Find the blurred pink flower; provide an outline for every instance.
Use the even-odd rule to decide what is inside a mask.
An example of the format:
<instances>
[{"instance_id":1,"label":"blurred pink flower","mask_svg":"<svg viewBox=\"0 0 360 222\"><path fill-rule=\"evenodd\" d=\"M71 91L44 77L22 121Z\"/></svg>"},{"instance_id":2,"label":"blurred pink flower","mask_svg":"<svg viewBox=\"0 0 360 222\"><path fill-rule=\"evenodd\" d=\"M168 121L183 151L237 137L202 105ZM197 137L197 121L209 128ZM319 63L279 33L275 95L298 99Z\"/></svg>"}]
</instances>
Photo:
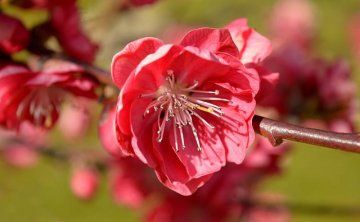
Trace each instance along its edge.
<instances>
[{"instance_id":1,"label":"blurred pink flower","mask_svg":"<svg viewBox=\"0 0 360 222\"><path fill-rule=\"evenodd\" d=\"M135 208L141 207L149 196L151 194L155 192L161 192L162 190L158 181L155 176L153 172L141 162L134 158L122 158L116 160L112 165L110 172L111 178L111 188L112 196L116 203L124 205L128 207Z\"/></svg>"},{"instance_id":2,"label":"blurred pink flower","mask_svg":"<svg viewBox=\"0 0 360 222\"><path fill-rule=\"evenodd\" d=\"M123 157L128 155L128 153L124 153L124 149L121 148L124 147L128 147L130 146L130 142L126 139L121 139L123 138L117 136L116 131L116 123L115 119L116 113L116 108L115 104L110 104L106 105L102 113L101 118L99 122L98 128L98 132L101 143L105 150L113 156L119 158L119 157ZM121 143L121 147L120 145L119 143Z\"/></svg>"},{"instance_id":3,"label":"blurred pink flower","mask_svg":"<svg viewBox=\"0 0 360 222\"><path fill-rule=\"evenodd\" d=\"M58 41L65 54L71 57L91 64L95 59L98 49L98 45L92 42L82 29L79 8L77 7L76 0L20 0L11 2L11 3L24 8L35 8L48 10L49 14L49 21L45 21L44 23L39 25L31 31L34 39L31 50L37 53L43 53L40 48L44 47L44 43L49 37L54 36Z\"/></svg>"},{"instance_id":4,"label":"blurred pink flower","mask_svg":"<svg viewBox=\"0 0 360 222\"><path fill-rule=\"evenodd\" d=\"M274 107L279 113L282 118L295 118L301 121L307 120L318 119L322 120L327 126L323 128L328 128L335 122L342 122L341 129L354 130L354 125L356 101L355 93L356 87L350 75L350 68L346 61L342 60L327 61L323 59L313 59L303 50L299 48L290 46L279 49L270 56L266 62L267 67L271 70L280 72L279 83L276 88L265 100L260 101L260 105L267 107ZM345 128L343 124L348 124Z\"/></svg>"},{"instance_id":5,"label":"blurred pink flower","mask_svg":"<svg viewBox=\"0 0 360 222\"><path fill-rule=\"evenodd\" d=\"M33 71L24 66L17 64L0 64L0 124L11 129L18 128L22 122L27 121L34 125L46 128L52 127L58 118L61 103L65 98L65 96L71 94L82 97L93 98L97 98L95 91L98 85L94 79L85 75L83 70L80 66L67 62L54 60L50 61L44 63L44 68L40 71Z\"/></svg>"},{"instance_id":6,"label":"blurred pink flower","mask_svg":"<svg viewBox=\"0 0 360 222\"><path fill-rule=\"evenodd\" d=\"M285 45L289 44L291 45L295 44L302 47L307 48L311 46L314 36L314 31L316 22L313 6L311 1L307 0L278 0L278 1L273 10L272 13L269 26L274 44L276 48Z\"/></svg>"},{"instance_id":7,"label":"blurred pink flower","mask_svg":"<svg viewBox=\"0 0 360 222\"><path fill-rule=\"evenodd\" d=\"M83 137L86 133L90 125L89 101L85 101L84 99L76 99L67 106L65 108L62 112L58 124L59 128L64 137L68 139L78 139Z\"/></svg>"},{"instance_id":8,"label":"blurred pink flower","mask_svg":"<svg viewBox=\"0 0 360 222\"><path fill-rule=\"evenodd\" d=\"M77 59L90 63L94 61L96 54L98 50L98 46L90 41L90 40L84 33L81 29L80 24L80 18L79 11L74 1L66 1L69 3L65 3L57 5L53 5L50 10L51 14L51 23L55 31L55 35L66 54Z\"/></svg>"},{"instance_id":9,"label":"blurred pink flower","mask_svg":"<svg viewBox=\"0 0 360 222\"><path fill-rule=\"evenodd\" d=\"M0 155L6 163L10 164L10 165L21 168L26 168L31 167L34 165L38 162L38 155L36 151L29 145L22 144L18 144L12 143L14 144L1 145L3 146L0 150Z\"/></svg>"},{"instance_id":10,"label":"blurred pink flower","mask_svg":"<svg viewBox=\"0 0 360 222\"><path fill-rule=\"evenodd\" d=\"M29 39L29 33L25 27L21 22L21 21L13 17L3 14L0 13L0 53L2 52L8 54L14 53L19 51L23 49L27 46Z\"/></svg>"},{"instance_id":11,"label":"blurred pink flower","mask_svg":"<svg viewBox=\"0 0 360 222\"><path fill-rule=\"evenodd\" d=\"M71 183L70 183L73 194L77 197L81 199L88 200L92 198L96 193L98 187L99 181L99 176L98 174L95 170L83 168L78 168L73 170L71 178Z\"/></svg>"},{"instance_id":12,"label":"blurred pink flower","mask_svg":"<svg viewBox=\"0 0 360 222\"><path fill-rule=\"evenodd\" d=\"M47 140L47 131L41 128L38 128L33 125L29 122L26 121L21 123L17 132L16 133L16 137L18 137L25 142L34 146L40 146L45 144Z\"/></svg>"}]
</instances>

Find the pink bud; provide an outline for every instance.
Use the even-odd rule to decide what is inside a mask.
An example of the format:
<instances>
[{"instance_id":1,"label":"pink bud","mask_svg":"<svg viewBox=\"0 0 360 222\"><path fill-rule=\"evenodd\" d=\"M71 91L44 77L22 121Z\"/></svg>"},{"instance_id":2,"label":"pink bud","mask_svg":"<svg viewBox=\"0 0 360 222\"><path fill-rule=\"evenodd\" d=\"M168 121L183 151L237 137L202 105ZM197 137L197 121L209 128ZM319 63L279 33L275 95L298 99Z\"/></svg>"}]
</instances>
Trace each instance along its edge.
<instances>
[{"instance_id":1,"label":"pink bud","mask_svg":"<svg viewBox=\"0 0 360 222\"><path fill-rule=\"evenodd\" d=\"M275 6L273 10L269 25L276 45L281 45L285 43L296 44L300 46L306 47L310 45L312 40L316 22L314 10L311 1L305 0L279 0Z\"/></svg>"},{"instance_id":2,"label":"pink bud","mask_svg":"<svg viewBox=\"0 0 360 222\"><path fill-rule=\"evenodd\" d=\"M26 146L27 145L19 144L11 144L3 150L2 155L5 161L9 164L16 167L23 168L27 168L32 166L36 164L38 160L38 156L36 152L31 148Z\"/></svg>"},{"instance_id":3,"label":"pink bud","mask_svg":"<svg viewBox=\"0 0 360 222\"><path fill-rule=\"evenodd\" d=\"M90 123L90 117L87 108L84 106L81 105L77 106L69 106L64 109L59 120L59 128L65 138L70 139L75 139L83 137L86 133Z\"/></svg>"},{"instance_id":4,"label":"pink bud","mask_svg":"<svg viewBox=\"0 0 360 222\"><path fill-rule=\"evenodd\" d=\"M99 181L99 177L98 173L94 170L88 169L75 169L72 174L71 181L71 189L74 195L79 198L84 200L88 200L92 198L95 194L97 190Z\"/></svg>"},{"instance_id":5,"label":"pink bud","mask_svg":"<svg viewBox=\"0 0 360 222\"><path fill-rule=\"evenodd\" d=\"M114 182L113 186L112 187L112 195L115 202L121 204L127 205L129 207L136 208L141 206L145 200L146 195L144 193L139 185L131 178L122 177L118 177Z\"/></svg>"},{"instance_id":6,"label":"pink bud","mask_svg":"<svg viewBox=\"0 0 360 222\"><path fill-rule=\"evenodd\" d=\"M100 140L103 146L107 152L116 157L121 157L125 156L122 151L123 150L118 142L116 133L115 128L115 106L106 106L102 114L100 123L99 124L98 129Z\"/></svg>"}]
</instances>

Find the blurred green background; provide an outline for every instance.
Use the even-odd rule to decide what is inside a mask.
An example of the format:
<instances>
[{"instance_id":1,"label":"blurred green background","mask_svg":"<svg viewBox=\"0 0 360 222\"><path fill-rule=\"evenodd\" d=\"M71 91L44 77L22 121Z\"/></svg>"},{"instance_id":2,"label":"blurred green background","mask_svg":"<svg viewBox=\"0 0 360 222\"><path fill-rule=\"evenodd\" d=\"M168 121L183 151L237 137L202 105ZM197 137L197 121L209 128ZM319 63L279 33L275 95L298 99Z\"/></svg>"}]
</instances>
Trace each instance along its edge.
<instances>
[{"instance_id":1,"label":"blurred green background","mask_svg":"<svg viewBox=\"0 0 360 222\"><path fill-rule=\"evenodd\" d=\"M181 24L185 26L211 26L220 27L239 17L247 17L251 26L256 28L259 32L266 34L267 19L276 1L272 0L251 1L245 0L224 0L220 1L200 0L160 0L157 4L119 13L109 5L116 0L100 1L88 1L82 0L81 5L84 25L92 37L104 45L97 62L101 66L108 69L113 54L121 49L127 42L143 36L161 36L166 29L174 24ZM0 222L20 222L24 221L49 222L140 221L140 212L135 212L123 207L114 204L110 196L106 175L103 176L100 191L92 201L88 202L79 201L71 194L69 186L69 166L46 159L42 159L34 168L22 170L16 169L0 162ZM285 161L286 169L283 175L268 180L263 186L263 190L284 195L289 202L311 206L324 205L344 207L360 207L360 155L341 152L308 145L296 144L295 149ZM347 36L347 26L350 19L353 15L360 12L360 0L337 1L319 0L314 0L317 27L316 40L316 50L318 55L330 58L343 57L351 62L355 79L359 82L359 67L352 54ZM360 215L326 214L298 210L293 212L293 221L360 221ZM69 149L83 143L91 147L99 147L94 130L85 141L81 141L68 145ZM44 14L28 13L26 21L29 26L44 18ZM14 13L22 13L10 9ZM59 139L60 143L67 144Z\"/></svg>"}]
</instances>

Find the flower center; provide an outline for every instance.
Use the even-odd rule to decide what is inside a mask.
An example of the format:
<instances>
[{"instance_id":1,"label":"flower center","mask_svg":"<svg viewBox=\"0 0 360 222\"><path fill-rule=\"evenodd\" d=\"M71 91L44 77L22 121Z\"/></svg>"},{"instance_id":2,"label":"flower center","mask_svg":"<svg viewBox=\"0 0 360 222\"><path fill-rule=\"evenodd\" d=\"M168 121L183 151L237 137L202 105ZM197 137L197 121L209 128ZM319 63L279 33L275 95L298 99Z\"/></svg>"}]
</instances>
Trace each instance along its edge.
<instances>
[{"instance_id":1,"label":"flower center","mask_svg":"<svg viewBox=\"0 0 360 222\"><path fill-rule=\"evenodd\" d=\"M33 117L36 125L40 125L42 121L45 121L45 126L49 127L53 124L52 115L51 115L53 111L60 112L60 105L64 98L65 93L62 89L55 87L49 87L47 88L43 87L41 88L33 90L23 98L17 109L16 114L19 119L21 119L23 115L28 111Z\"/></svg>"},{"instance_id":2,"label":"flower center","mask_svg":"<svg viewBox=\"0 0 360 222\"><path fill-rule=\"evenodd\" d=\"M216 97L220 94L218 90L211 91L195 90L198 85L198 81L194 81L193 85L187 87L177 83L172 70L168 70L168 75L166 78L166 84L160 87L157 92L140 95L140 98L148 97L152 97L155 99L146 107L144 114L144 118L152 110L158 114L157 122L158 124L158 136L157 141L161 142L163 139L166 123L172 124L175 141L175 150L179 152L179 142L178 133L179 131L181 145L184 150L185 144L183 128L186 127L190 127L196 142L198 151L202 150L198 134L198 133L193 123L193 118L196 118L201 121L204 125L213 130L215 127L203 118L202 115L206 113L221 118L224 114L219 106L211 103L211 101L221 101L229 103L231 101L227 99Z\"/></svg>"}]
</instances>

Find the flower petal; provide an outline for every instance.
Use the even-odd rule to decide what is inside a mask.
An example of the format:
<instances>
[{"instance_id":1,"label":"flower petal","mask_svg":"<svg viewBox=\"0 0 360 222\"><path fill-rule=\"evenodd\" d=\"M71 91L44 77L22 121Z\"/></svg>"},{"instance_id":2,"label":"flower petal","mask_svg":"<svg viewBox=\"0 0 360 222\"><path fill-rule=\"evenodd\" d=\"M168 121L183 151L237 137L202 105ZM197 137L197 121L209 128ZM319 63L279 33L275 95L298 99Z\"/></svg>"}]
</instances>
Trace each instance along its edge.
<instances>
[{"instance_id":1,"label":"flower petal","mask_svg":"<svg viewBox=\"0 0 360 222\"><path fill-rule=\"evenodd\" d=\"M240 59L243 64L249 63L251 62L258 63L262 61L270 54L272 49L270 41L266 38L258 33L253 29L248 27L246 19L239 19L232 22L226 26L230 32L231 35L239 51L240 55Z\"/></svg>"},{"instance_id":2,"label":"flower petal","mask_svg":"<svg viewBox=\"0 0 360 222\"><path fill-rule=\"evenodd\" d=\"M148 38L143 38L132 42L128 44L125 48L114 56L112 62L112 76L113 80L118 87L121 88L131 73L144 58L148 55L153 53L163 44L161 40L155 38L151 38L147 37Z\"/></svg>"},{"instance_id":3,"label":"flower petal","mask_svg":"<svg viewBox=\"0 0 360 222\"><path fill-rule=\"evenodd\" d=\"M185 36L180 44L184 46L190 46L198 48L201 50L205 50L216 54L219 53L226 53L234 56L238 58L240 57L239 52L228 30L226 29L204 28L200 28L189 32Z\"/></svg>"},{"instance_id":4,"label":"flower petal","mask_svg":"<svg viewBox=\"0 0 360 222\"><path fill-rule=\"evenodd\" d=\"M182 183L175 181L171 181L160 171L155 171L157 176L161 183L162 183L167 187L172 190L182 195L187 196L191 195L192 194L199 188L203 186L212 176L212 174L210 175L206 175L202 177L198 178L195 178L186 183Z\"/></svg>"},{"instance_id":5,"label":"flower petal","mask_svg":"<svg viewBox=\"0 0 360 222\"><path fill-rule=\"evenodd\" d=\"M188 172L190 177L194 178L198 178L207 175L211 174L220 170L224 166L226 162L225 151L219 137L216 133L212 133L194 117L193 120L195 127L197 130L200 141L201 151L197 150L197 144L191 128L190 126L184 127L182 128L185 141L185 147L183 150L180 139L181 137L178 129L176 129L176 133L177 137L179 150L176 154ZM172 149L175 150L175 135L172 127L169 133L170 141Z\"/></svg>"}]
</instances>

